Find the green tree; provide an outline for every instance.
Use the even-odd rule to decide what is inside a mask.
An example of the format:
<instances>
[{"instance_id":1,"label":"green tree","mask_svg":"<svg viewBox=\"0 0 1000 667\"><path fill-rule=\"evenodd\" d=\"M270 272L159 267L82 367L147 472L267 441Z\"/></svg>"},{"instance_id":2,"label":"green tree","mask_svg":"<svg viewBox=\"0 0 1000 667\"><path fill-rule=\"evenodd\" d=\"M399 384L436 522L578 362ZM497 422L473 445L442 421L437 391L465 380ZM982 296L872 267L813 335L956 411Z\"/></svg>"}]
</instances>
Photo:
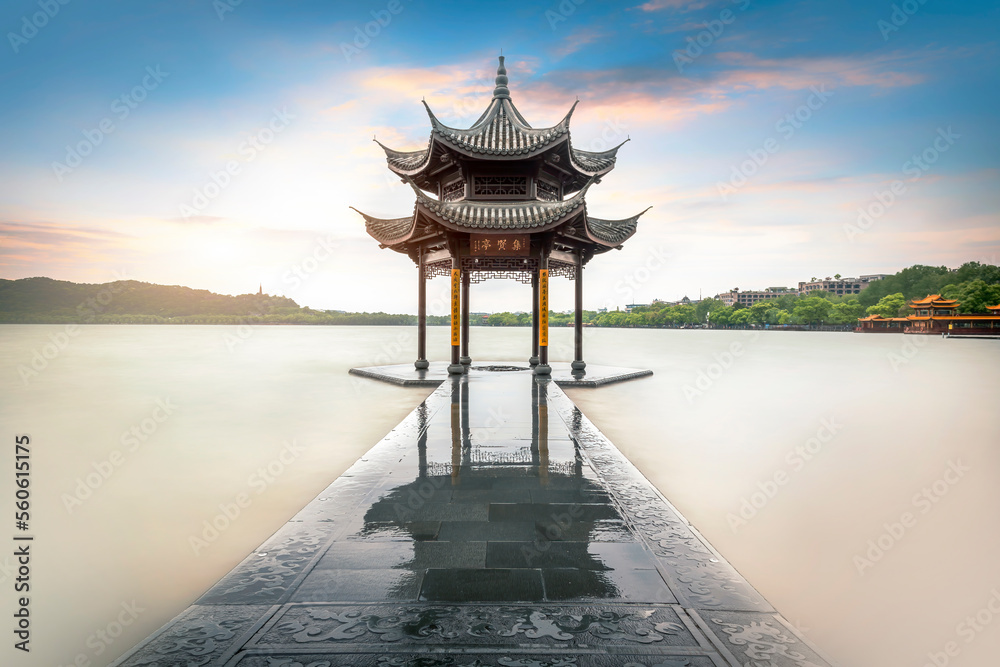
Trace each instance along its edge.
<instances>
[{"instance_id":1,"label":"green tree","mask_svg":"<svg viewBox=\"0 0 1000 667\"><path fill-rule=\"evenodd\" d=\"M750 323L751 310L748 308L743 308L741 309L736 309L731 317L731 324L738 326L748 326Z\"/></svg>"},{"instance_id":2,"label":"green tree","mask_svg":"<svg viewBox=\"0 0 1000 667\"><path fill-rule=\"evenodd\" d=\"M796 305L792 313L792 320L798 323L814 325L823 324L828 321L832 308L832 304L826 299L819 297L808 297L801 300Z\"/></svg>"},{"instance_id":3,"label":"green tree","mask_svg":"<svg viewBox=\"0 0 1000 667\"><path fill-rule=\"evenodd\" d=\"M733 309L728 307L724 307L709 311L709 322L712 326L721 327L729 326L732 322Z\"/></svg>"},{"instance_id":4,"label":"green tree","mask_svg":"<svg viewBox=\"0 0 1000 667\"><path fill-rule=\"evenodd\" d=\"M749 318L750 323L762 325L766 322L766 313L774 307L770 300L762 300L752 305L749 309L750 313Z\"/></svg>"},{"instance_id":5,"label":"green tree","mask_svg":"<svg viewBox=\"0 0 1000 667\"><path fill-rule=\"evenodd\" d=\"M854 324L864 311L861 305L854 299L833 304L830 318L830 322L834 324Z\"/></svg>"},{"instance_id":6,"label":"green tree","mask_svg":"<svg viewBox=\"0 0 1000 667\"><path fill-rule=\"evenodd\" d=\"M959 312L966 314L984 314L988 312L986 307L1000 304L1000 284L989 284L983 280L978 279L955 285L947 285L941 292L944 297L950 299L955 299L959 301Z\"/></svg>"},{"instance_id":7,"label":"green tree","mask_svg":"<svg viewBox=\"0 0 1000 667\"><path fill-rule=\"evenodd\" d=\"M896 317L901 309L906 305L906 299L902 293L895 293L884 297L879 300L877 304L868 307L865 311L867 315L877 314L883 317Z\"/></svg>"},{"instance_id":8,"label":"green tree","mask_svg":"<svg viewBox=\"0 0 1000 667\"><path fill-rule=\"evenodd\" d=\"M764 313L764 321L770 325L775 325L787 323L787 320L791 318L787 311L775 307L771 307ZM782 322L783 316L786 321Z\"/></svg>"},{"instance_id":9,"label":"green tree","mask_svg":"<svg viewBox=\"0 0 1000 667\"><path fill-rule=\"evenodd\" d=\"M712 298L707 298L698 302L695 306L695 314L697 322L702 323L706 322L706 317L711 313L726 307L722 301Z\"/></svg>"}]
</instances>

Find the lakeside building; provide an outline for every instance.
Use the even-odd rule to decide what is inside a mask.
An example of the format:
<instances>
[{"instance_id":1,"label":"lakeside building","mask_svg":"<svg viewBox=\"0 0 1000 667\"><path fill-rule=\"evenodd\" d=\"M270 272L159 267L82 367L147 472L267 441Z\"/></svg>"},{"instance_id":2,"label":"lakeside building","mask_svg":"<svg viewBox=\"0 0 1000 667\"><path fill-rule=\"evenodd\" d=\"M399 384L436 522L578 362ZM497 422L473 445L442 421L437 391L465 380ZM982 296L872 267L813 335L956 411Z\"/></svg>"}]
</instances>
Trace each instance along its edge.
<instances>
[{"instance_id":1,"label":"lakeside building","mask_svg":"<svg viewBox=\"0 0 1000 667\"><path fill-rule=\"evenodd\" d=\"M859 277L837 278L827 277L821 280L802 281L798 282L798 289L792 289L784 287L770 287L764 290L742 291L738 288L716 295L716 299L720 300L727 306L733 306L739 304L745 306L751 306L760 301L787 295L795 295L808 296L811 292L824 291L836 296L854 295L859 294L873 282L886 278L890 274L866 274Z\"/></svg>"},{"instance_id":2,"label":"lakeside building","mask_svg":"<svg viewBox=\"0 0 1000 667\"><path fill-rule=\"evenodd\" d=\"M872 282L881 278L885 275L869 276L841 278L827 278L820 280L799 283L799 293L805 296L815 291L823 291L840 296L858 294Z\"/></svg>"},{"instance_id":3,"label":"lakeside building","mask_svg":"<svg viewBox=\"0 0 1000 667\"><path fill-rule=\"evenodd\" d=\"M908 305L914 312L906 317L885 318L877 314L859 318L856 332L871 333L892 333L925 334L954 333L964 335L1000 335L1000 304L987 307L991 314L958 314L959 301L944 299L941 295L935 294L911 301Z\"/></svg>"},{"instance_id":4,"label":"lakeside building","mask_svg":"<svg viewBox=\"0 0 1000 667\"><path fill-rule=\"evenodd\" d=\"M798 291L789 289L784 287L772 287L765 290L757 291L741 291L737 288L725 293L719 294L716 298L720 300L727 306L732 306L738 304L749 307L760 301L777 298L782 296L791 295L798 295Z\"/></svg>"}]
</instances>

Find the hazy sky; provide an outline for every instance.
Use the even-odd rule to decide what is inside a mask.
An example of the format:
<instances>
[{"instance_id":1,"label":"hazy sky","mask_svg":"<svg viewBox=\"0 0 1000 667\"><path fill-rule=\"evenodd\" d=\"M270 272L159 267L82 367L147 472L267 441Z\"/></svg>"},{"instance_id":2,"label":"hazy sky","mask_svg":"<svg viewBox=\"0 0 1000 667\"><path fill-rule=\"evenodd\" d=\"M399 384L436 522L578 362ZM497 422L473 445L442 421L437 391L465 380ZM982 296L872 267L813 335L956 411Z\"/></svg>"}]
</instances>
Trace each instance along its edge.
<instances>
[{"instance_id":1,"label":"hazy sky","mask_svg":"<svg viewBox=\"0 0 1000 667\"><path fill-rule=\"evenodd\" d=\"M798 283L813 276L891 273L915 263L955 266L970 260L997 263L1000 250L998 3L944 0L793 2L651 0L644 4L584 0L500 2L181 0L132 2L5 0L0 11L0 278L44 276L80 282L106 282L122 277L237 294L263 289L316 308L415 312L416 271L406 257L378 247L349 205L385 218L409 214L415 197L408 187L391 178L374 137L400 150L424 148L430 129L421 98L449 125L467 127L489 103L500 48L506 56L513 101L535 127L555 125L579 97L572 125L574 147L595 151L632 137L619 153L618 167L587 195L590 214L624 218L652 205L626 249L596 258L586 272L587 308ZM511 281L493 281L473 290L473 310L528 310L531 289ZM571 283L557 278L552 291L557 310L571 306ZM447 288L444 278L429 284L432 298Z\"/></svg>"}]
</instances>

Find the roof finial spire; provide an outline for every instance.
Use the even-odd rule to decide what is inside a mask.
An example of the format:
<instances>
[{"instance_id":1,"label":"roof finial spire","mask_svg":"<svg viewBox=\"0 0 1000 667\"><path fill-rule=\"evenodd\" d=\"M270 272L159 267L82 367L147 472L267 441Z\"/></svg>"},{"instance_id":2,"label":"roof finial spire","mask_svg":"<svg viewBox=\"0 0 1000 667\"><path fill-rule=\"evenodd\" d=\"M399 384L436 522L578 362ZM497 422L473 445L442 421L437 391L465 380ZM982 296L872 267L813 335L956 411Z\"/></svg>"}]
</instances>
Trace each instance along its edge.
<instances>
[{"instance_id":1,"label":"roof finial spire","mask_svg":"<svg viewBox=\"0 0 1000 667\"><path fill-rule=\"evenodd\" d=\"M496 85L494 92L494 98L510 98L510 92L507 86L508 80L507 73L504 64L505 57L502 54L499 58L499 64L495 81Z\"/></svg>"}]
</instances>

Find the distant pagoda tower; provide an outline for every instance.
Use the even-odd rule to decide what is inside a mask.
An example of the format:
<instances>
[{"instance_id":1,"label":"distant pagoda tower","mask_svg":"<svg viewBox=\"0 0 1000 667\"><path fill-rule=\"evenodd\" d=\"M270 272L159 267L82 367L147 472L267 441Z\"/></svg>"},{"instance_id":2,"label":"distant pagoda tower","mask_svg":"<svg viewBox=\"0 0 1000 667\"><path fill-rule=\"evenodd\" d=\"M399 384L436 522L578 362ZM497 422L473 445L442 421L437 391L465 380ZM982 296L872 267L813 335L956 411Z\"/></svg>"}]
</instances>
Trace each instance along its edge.
<instances>
[{"instance_id":1,"label":"distant pagoda tower","mask_svg":"<svg viewBox=\"0 0 1000 667\"><path fill-rule=\"evenodd\" d=\"M533 286L533 328L531 364L536 374L548 375L548 276L557 274L575 281L575 358L571 366L577 375L585 373L582 344L582 268L596 255L618 247L635 234L640 214L619 221L589 217L584 197L589 188L614 168L619 146L599 153L572 148L569 123L576 103L558 125L540 130L530 126L511 101L503 55L500 59L492 99L484 114L468 129L455 129L442 124L424 101L432 127L427 149L405 153L383 146L389 169L412 187L417 197L413 215L392 219L375 218L362 212L368 233L383 247L407 254L418 265L418 370L426 369L426 279L439 275L451 276L451 374L464 373L469 365L469 285L491 278L513 278Z\"/></svg>"}]
</instances>

